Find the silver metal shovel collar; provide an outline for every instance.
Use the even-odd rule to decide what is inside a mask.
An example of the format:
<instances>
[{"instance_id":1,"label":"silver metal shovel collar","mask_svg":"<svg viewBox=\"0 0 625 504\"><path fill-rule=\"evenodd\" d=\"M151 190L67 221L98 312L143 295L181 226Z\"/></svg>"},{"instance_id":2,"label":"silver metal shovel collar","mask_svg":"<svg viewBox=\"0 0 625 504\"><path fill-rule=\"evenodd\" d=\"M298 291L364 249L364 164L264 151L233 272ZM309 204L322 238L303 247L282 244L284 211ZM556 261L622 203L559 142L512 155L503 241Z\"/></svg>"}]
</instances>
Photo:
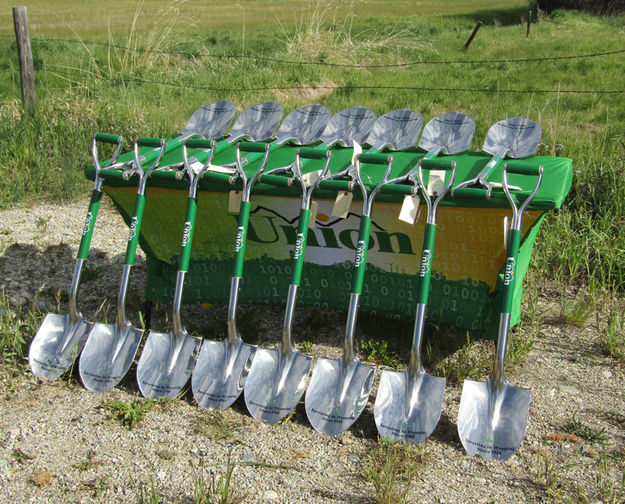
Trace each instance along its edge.
<instances>
[{"instance_id":1,"label":"silver metal shovel collar","mask_svg":"<svg viewBox=\"0 0 625 504\"><path fill-rule=\"evenodd\" d=\"M468 150L470 146L476 126L472 117L466 114L459 112L449 112L438 116L428 121L423 130L421 138L419 142L419 146L427 151L429 156L434 156L442 152L446 154L457 154Z\"/></svg>"},{"instance_id":2,"label":"silver metal shovel collar","mask_svg":"<svg viewBox=\"0 0 625 504\"><path fill-rule=\"evenodd\" d=\"M285 118L276 135L276 143L282 144L288 141L293 141L301 145L306 145L318 141L326 126L330 118L331 113L327 108L321 105L312 105L299 108L293 111Z\"/></svg>"},{"instance_id":3,"label":"silver metal shovel collar","mask_svg":"<svg viewBox=\"0 0 625 504\"><path fill-rule=\"evenodd\" d=\"M401 109L389 112L378 118L365 142L379 151L387 147L393 150L404 150L415 146L421 130L423 122L422 116L418 113L409 109Z\"/></svg>"},{"instance_id":4,"label":"silver metal shovel collar","mask_svg":"<svg viewBox=\"0 0 625 504\"><path fill-rule=\"evenodd\" d=\"M326 145L330 147L337 144L348 147L352 145L353 142L362 143L368 135L376 120L375 114L368 108L361 106L356 106L341 111L335 114L330 120L326 126L320 139Z\"/></svg>"}]
</instances>

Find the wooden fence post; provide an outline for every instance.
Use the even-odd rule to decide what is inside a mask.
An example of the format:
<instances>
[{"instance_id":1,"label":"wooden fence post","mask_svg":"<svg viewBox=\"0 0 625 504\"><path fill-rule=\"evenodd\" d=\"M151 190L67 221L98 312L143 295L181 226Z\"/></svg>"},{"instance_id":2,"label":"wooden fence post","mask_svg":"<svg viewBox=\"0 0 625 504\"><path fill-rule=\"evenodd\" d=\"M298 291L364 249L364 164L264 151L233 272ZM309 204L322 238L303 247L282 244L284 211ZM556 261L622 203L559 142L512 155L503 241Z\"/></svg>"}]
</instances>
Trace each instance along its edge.
<instances>
[{"instance_id":1,"label":"wooden fence post","mask_svg":"<svg viewBox=\"0 0 625 504\"><path fill-rule=\"evenodd\" d=\"M25 5L12 8L13 14L20 68L22 101L24 110L27 115L31 114L35 107L36 102L35 93L34 70L30 41L27 15Z\"/></svg>"},{"instance_id":2,"label":"wooden fence post","mask_svg":"<svg viewBox=\"0 0 625 504\"><path fill-rule=\"evenodd\" d=\"M481 22L483 21L478 21L478 22L474 30L467 41L464 46L464 50L467 50L478 32L483 23Z\"/></svg>"}]
</instances>

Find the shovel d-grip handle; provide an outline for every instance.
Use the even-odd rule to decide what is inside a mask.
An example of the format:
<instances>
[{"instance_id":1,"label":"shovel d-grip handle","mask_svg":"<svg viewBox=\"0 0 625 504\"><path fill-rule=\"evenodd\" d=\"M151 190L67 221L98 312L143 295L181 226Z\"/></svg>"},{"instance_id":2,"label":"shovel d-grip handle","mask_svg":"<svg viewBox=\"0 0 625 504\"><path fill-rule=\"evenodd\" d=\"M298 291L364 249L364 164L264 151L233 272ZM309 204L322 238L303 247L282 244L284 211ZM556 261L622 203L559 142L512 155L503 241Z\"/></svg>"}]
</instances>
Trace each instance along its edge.
<instances>
[{"instance_id":1,"label":"shovel d-grip handle","mask_svg":"<svg viewBox=\"0 0 625 504\"><path fill-rule=\"evenodd\" d=\"M300 158L313 159L322 159L328 156L329 149L327 145L321 145L317 147L299 147L298 151Z\"/></svg>"},{"instance_id":2,"label":"shovel d-grip handle","mask_svg":"<svg viewBox=\"0 0 625 504\"><path fill-rule=\"evenodd\" d=\"M540 165L527 162L517 163L512 164L508 163L504 166L504 168L507 174L515 174L533 176L539 176L544 168Z\"/></svg>"},{"instance_id":3,"label":"shovel d-grip handle","mask_svg":"<svg viewBox=\"0 0 625 504\"><path fill-rule=\"evenodd\" d=\"M195 138L189 138L184 141L187 148L194 149L210 149L212 140L211 139Z\"/></svg>"},{"instance_id":4,"label":"shovel d-grip handle","mask_svg":"<svg viewBox=\"0 0 625 504\"><path fill-rule=\"evenodd\" d=\"M240 142L238 145L239 150L243 152L252 152L263 153L266 151L268 144L264 142Z\"/></svg>"},{"instance_id":5,"label":"shovel d-grip handle","mask_svg":"<svg viewBox=\"0 0 625 504\"><path fill-rule=\"evenodd\" d=\"M391 156L387 154L369 153L360 153L357 157L360 163L367 164L379 164L383 165L385 164L389 164L389 159Z\"/></svg>"},{"instance_id":6,"label":"shovel d-grip handle","mask_svg":"<svg viewBox=\"0 0 625 504\"><path fill-rule=\"evenodd\" d=\"M419 162L422 169L425 170L437 170L446 171L453 170L456 166L456 161L452 160L429 158L431 159L422 158Z\"/></svg>"},{"instance_id":7,"label":"shovel d-grip handle","mask_svg":"<svg viewBox=\"0 0 625 504\"><path fill-rule=\"evenodd\" d=\"M503 188L513 213L508 239L507 247L508 251L506 262L504 266L502 304L502 313L510 314L511 313L516 272L517 261L521 238L522 217L525 210L540 188L544 169L542 165L537 166L524 163L514 167L504 164L502 176L502 182ZM537 176L537 181L530 195L526 197L520 206L518 206L511 194L507 179L508 173L514 173L522 175Z\"/></svg>"},{"instance_id":8,"label":"shovel d-grip handle","mask_svg":"<svg viewBox=\"0 0 625 504\"><path fill-rule=\"evenodd\" d=\"M151 137L138 137L136 140L137 145L140 146L151 147L156 148L160 148L165 144L165 140L161 138Z\"/></svg>"},{"instance_id":9,"label":"shovel d-grip handle","mask_svg":"<svg viewBox=\"0 0 625 504\"><path fill-rule=\"evenodd\" d=\"M115 145L115 144L119 144L124 142L124 137L113 134L103 133L96 133L94 136L94 140L101 143L107 143Z\"/></svg>"},{"instance_id":10,"label":"shovel d-grip handle","mask_svg":"<svg viewBox=\"0 0 625 504\"><path fill-rule=\"evenodd\" d=\"M102 196L101 188L102 180L99 175L102 168L98 154L97 143L106 143L116 145L115 151L112 157L107 163L105 167L114 164L119 156L124 140L122 136L112 134L100 133L96 133L92 140L92 154L96 170L94 185L87 215L84 222L81 240L77 255L77 259L87 259L93 232Z\"/></svg>"}]
</instances>

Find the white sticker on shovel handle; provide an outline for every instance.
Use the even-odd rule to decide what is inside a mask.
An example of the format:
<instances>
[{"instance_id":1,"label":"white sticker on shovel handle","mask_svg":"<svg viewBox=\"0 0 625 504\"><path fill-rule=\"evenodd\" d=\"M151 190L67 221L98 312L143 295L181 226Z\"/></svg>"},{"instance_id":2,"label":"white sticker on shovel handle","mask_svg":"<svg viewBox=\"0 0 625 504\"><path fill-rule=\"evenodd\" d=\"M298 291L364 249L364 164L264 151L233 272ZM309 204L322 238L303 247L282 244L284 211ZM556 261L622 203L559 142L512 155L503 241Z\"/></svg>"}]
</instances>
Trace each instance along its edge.
<instances>
[{"instance_id":1,"label":"white sticker on shovel handle","mask_svg":"<svg viewBox=\"0 0 625 504\"><path fill-rule=\"evenodd\" d=\"M342 218L346 218L349 212L351 205L353 197L352 193L348 191L340 191L337 195L332 211L332 215L336 217Z\"/></svg>"},{"instance_id":2,"label":"white sticker on shovel handle","mask_svg":"<svg viewBox=\"0 0 625 504\"><path fill-rule=\"evenodd\" d=\"M418 219L420 211L419 200L419 196L415 195L405 195L400 212L399 219L400 220L409 224L413 224Z\"/></svg>"},{"instance_id":3,"label":"white sticker on shovel handle","mask_svg":"<svg viewBox=\"0 0 625 504\"><path fill-rule=\"evenodd\" d=\"M242 192L232 190L229 194L229 205L228 209L229 213L236 214L240 213L240 209L242 197Z\"/></svg>"}]
</instances>

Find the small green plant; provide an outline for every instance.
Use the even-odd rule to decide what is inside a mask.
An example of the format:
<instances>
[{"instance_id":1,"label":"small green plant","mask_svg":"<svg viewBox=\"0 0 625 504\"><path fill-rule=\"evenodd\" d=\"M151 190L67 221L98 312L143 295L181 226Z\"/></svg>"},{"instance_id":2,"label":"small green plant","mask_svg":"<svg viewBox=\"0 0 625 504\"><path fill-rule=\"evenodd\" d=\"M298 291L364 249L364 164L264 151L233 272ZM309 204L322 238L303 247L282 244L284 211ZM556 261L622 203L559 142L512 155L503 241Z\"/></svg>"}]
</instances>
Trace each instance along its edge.
<instances>
[{"instance_id":1,"label":"small green plant","mask_svg":"<svg viewBox=\"0 0 625 504\"><path fill-rule=\"evenodd\" d=\"M81 277L83 281L87 282L100 279L102 275L102 268L99 266L92 266L86 265L83 269Z\"/></svg>"},{"instance_id":2,"label":"small green plant","mask_svg":"<svg viewBox=\"0 0 625 504\"><path fill-rule=\"evenodd\" d=\"M239 504L245 501L247 496L239 494L236 490L232 488L232 475L235 467L229 454L225 472L213 473L207 478L202 474L197 475L194 482L194 504Z\"/></svg>"},{"instance_id":3,"label":"small green plant","mask_svg":"<svg viewBox=\"0 0 625 504\"><path fill-rule=\"evenodd\" d=\"M469 333L466 333L466 343L451 354L440 360L434 367L435 374L444 376L450 380L461 384L467 378L479 380L487 376L492 369L493 361L493 342L486 340L471 341ZM429 354L429 347L426 348Z\"/></svg>"},{"instance_id":4,"label":"small green plant","mask_svg":"<svg viewBox=\"0 0 625 504\"><path fill-rule=\"evenodd\" d=\"M313 348L313 344L312 341L308 340L305 340L301 343L303 351L306 353L311 353Z\"/></svg>"},{"instance_id":5,"label":"small green plant","mask_svg":"<svg viewBox=\"0 0 625 504\"><path fill-rule=\"evenodd\" d=\"M556 468L545 447L540 447L536 452L536 458L535 481L536 484L544 488L549 496L553 497L557 489L558 483L558 476Z\"/></svg>"},{"instance_id":6,"label":"small green plant","mask_svg":"<svg viewBox=\"0 0 625 504\"><path fill-rule=\"evenodd\" d=\"M572 299L568 296L566 292L563 292L561 296L561 312L560 316L562 323L579 327L585 327L587 324L589 319L595 308L595 304L589 296L586 296L579 293Z\"/></svg>"},{"instance_id":7,"label":"small green plant","mask_svg":"<svg viewBox=\"0 0 625 504\"><path fill-rule=\"evenodd\" d=\"M143 401L136 401L127 402L116 400L112 401L108 401L105 405L121 423L126 428L131 429L135 427L155 405L155 400L147 399Z\"/></svg>"},{"instance_id":8,"label":"small green plant","mask_svg":"<svg viewBox=\"0 0 625 504\"><path fill-rule=\"evenodd\" d=\"M0 297L0 362L15 368L24 361L28 345L36 333L40 323L41 315L34 305L12 307L8 296L3 291Z\"/></svg>"},{"instance_id":9,"label":"small green plant","mask_svg":"<svg viewBox=\"0 0 625 504\"><path fill-rule=\"evenodd\" d=\"M608 444L608 438L602 430L595 430L576 419L572 419L574 420L566 422L561 426L561 430L568 433L574 434L578 437L586 440L592 443L596 443L604 446Z\"/></svg>"},{"instance_id":10,"label":"small green plant","mask_svg":"<svg viewBox=\"0 0 625 504\"><path fill-rule=\"evenodd\" d=\"M242 423L241 416L230 410L211 410L207 412L202 412L197 415L192 428L195 433L203 436L207 436L216 441L226 441L231 440L236 433L237 429L241 427Z\"/></svg>"},{"instance_id":11,"label":"small green plant","mask_svg":"<svg viewBox=\"0 0 625 504\"><path fill-rule=\"evenodd\" d=\"M625 360L625 310L616 302L608 303L608 312L604 322L601 321L601 315L598 310L596 314L597 318L597 327L599 335L598 343L601 350L610 357L617 360Z\"/></svg>"},{"instance_id":12,"label":"small green plant","mask_svg":"<svg viewBox=\"0 0 625 504\"><path fill-rule=\"evenodd\" d=\"M393 367L397 365L398 361L397 357L389 352L387 341L365 340L361 344L361 350L366 354L366 359L385 366Z\"/></svg>"},{"instance_id":13,"label":"small green plant","mask_svg":"<svg viewBox=\"0 0 625 504\"><path fill-rule=\"evenodd\" d=\"M392 443L382 440L369 451L363 472L363 477L373 485L374 489L373 501L379 504L400 504L408 502L408 494L413 483L429 456L426 446L422 444L415 446L403 443Z\"/></svg>"},{"instance_id":14,"label":"small green plant","mask_svg":"<svg viewBox=\"0 0 625 504\"><path fill-rule=\"evenodd\" d=\"M146 490L145 485L141 484L139 492L137 496L137 504L158 504L161 502L161 498L160 493L156 490L154 480L151 478L149 490Z\"/></svg>"}]
</instances>

